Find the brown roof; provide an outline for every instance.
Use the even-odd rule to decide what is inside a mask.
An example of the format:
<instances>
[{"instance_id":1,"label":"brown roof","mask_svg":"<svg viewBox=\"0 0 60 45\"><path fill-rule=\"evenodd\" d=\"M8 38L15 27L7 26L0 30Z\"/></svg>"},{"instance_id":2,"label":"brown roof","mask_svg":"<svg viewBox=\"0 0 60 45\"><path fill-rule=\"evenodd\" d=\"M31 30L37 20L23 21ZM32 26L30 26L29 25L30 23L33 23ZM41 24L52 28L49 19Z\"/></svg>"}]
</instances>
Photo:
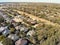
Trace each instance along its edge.
<instances>
[{"instance_id":1,"label":"brown roof","mask_svg":"<svg viewBox=\"0 0 60 45\"><path fill-rule=\"evenodd\" d=\"M20 39L16 41L15 44L16 45L27 45L28 41L24 39Z\"/></svg>"}]
</instances>

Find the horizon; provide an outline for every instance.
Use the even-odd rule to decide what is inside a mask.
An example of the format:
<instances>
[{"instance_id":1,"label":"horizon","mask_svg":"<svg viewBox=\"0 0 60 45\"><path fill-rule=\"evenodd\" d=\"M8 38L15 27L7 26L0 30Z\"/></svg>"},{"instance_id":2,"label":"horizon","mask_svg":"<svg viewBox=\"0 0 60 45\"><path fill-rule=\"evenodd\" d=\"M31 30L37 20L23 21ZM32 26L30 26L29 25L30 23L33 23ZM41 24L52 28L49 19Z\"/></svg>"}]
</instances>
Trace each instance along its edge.
<instances>
[{"instance_id":1,"label":"horizon","mask_svg":"<svg viewBox=\"0 0 60 45\"><path fill-rule=\"evenodd\" d=\"M0 0L0 4L2 2L35 2L46 3L59 3L60 5L60 1L58 0L47 0L49 1L45 0Z\"/></svg>"}]
</instances>

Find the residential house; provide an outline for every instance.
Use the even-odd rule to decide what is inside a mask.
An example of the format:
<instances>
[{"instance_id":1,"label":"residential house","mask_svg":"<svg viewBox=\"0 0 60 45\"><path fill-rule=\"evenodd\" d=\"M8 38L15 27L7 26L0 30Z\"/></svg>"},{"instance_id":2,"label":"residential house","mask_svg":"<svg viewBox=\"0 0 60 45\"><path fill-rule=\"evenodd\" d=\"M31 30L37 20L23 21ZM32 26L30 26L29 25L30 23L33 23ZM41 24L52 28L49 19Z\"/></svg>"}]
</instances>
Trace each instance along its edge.
<instances>
[{"instance_id":1,"label":"residential house","mask_svg":"<svg viewBox=\"0 0 60 45\"><path fill-rule=\"evenodd\" d=\"M20 26L16 26L15 28L16 30L20 30Z\"/></svg>"},{"instance_id":2,"label":"residential house","mask_svg":"<svg viewBox=\"0 0 60 45\"><path fill-rule=\"evenodd\" d=\"M18 25L17 22L16 23L13 19L11 22L14 26L17 26Z\"/></svg>"},{"instance_id":3,"label":"residential house","mask_svg":"<svg viewBox=\"0 0 60 45\"><path fill-rule=\"evenodd\" d=\"M28 30L28 28L24 26L20 28L20 31L27 32Z\"/></svg>"},{"instance_id":4,"label":"residential house","mask_svg":"<svg viewBox=\"0 0 60 45\"><path fill-rule=\"evenodd\" d=\"M32 19L27 19L27 22L33 25L37 24L37 21Z\"/></svg>"},{"instance_id":5,"label":"residential house","mask_svg":"<svg viewBox=\"0 0 60 45\"><path fill-rule=\"evenodd\" d=\"M3 27L0 27L0 33L1 33L8 28L7 27L7 26Z\"/></svg>"},{"instance_id":6,"label":"residential house","mask_svg":"<svg viewBox=\"0 0 60 45\"><path fill-rule=\"evenodd\" d=\"M14 41L18 40L19 38L20 37L15 34L11 34L7 37L13 40Z\"/></svg>"},{"instance_id":7,"label":"residential house","mask_svg":"<svg viewBox=\"0 0 60 45\"><path fill-rule=\"evenodd\" d=\"M25 17L21 15L17 16L22 19L26 18Z\"/></svg>"},{"instance_id":8,"label":"residential house","mask_svg":"<svg viewBox=\"0 0 60 45\"><path fill-rule=\"evenodd\" d=\"M31 22L32 26L33 25L37 24L37 22L38 21L34 20L32 21Z\"/></svg>"},{"instance_id":9,"label":"residential house","mask_svg":"<svg viewBox=\"0 0 60 45\"><path fill-rule=\"evenodd\" d=\"M22 22L22 20L18 17L20 16L16 16L12 19L16 22Z\"/></svg>"},{"instance_id":10,"label":"residential house","mask_svg":"<svg viewBox=\"0 0 60 45\"><path fill-rule=\"evenodd\" d=\"M15 29L18 30L25 32L29 31L28 30L28 28L23 25L18 25L20 26L16 26Z\"/></svg>"},{"instance_id":11,"label":"residential house","mask_svg":"<svg viewBox=\"0 0 60 45\"><path fill-rule=\"evenodd\" d=\"M15 34L17 35L21 32L19 30L15 30Z\"/></svg>"},{"instance_id":12,"label":"residential house","mask_svg":"<svg viewBox=\"0 0 60 45\"><path fill-rule=\"evenodd\" d=\"M4 22L0 24L2 25L0 26L6 26L6 23Z\"/></svg>"},{"instance_id":13,"label":"residential house","mask_svg":"<svg viewBox=\"0 0 60 45\"><path fill-rule=\"evenodd\" d=\"M5 30L1 33L5 36L8 36L6 35L10 34L10 30L8 29Z\"/></svg>"},{"instance_id":14,"label":"residential house","mask_svg":"<svg viewBox=\"0 0 60 45\"><path fill-rule=\"evenodd\" d=\"M20 39L16 41L15 44L16 45L28 45L28 41L24 39Z\"/></svg>"},{"instance_id":15,"label":"residential house","mask_svg":"<svg viewBox=\"0 0 60 45\"><path fill-rule=\"evenodd\" d=\"M27 32L27 36L32 36L36 33L35 32L34 30L29 30L31 31Z\"/></svg>"}]
</instances>

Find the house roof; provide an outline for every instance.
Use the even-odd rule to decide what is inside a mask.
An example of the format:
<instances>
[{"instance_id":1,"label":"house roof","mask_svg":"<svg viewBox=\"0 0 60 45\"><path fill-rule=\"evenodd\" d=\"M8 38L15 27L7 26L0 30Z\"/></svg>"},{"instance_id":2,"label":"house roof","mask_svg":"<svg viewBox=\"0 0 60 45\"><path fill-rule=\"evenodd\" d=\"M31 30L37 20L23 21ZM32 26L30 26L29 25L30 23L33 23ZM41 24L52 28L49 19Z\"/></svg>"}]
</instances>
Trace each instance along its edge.
<instances>
[{"instance_id":1,"label":"house roof","mask_svg":"<svg viewBox=\"0 0 60 45\"><path fill-rule=\"evenodd\" d=\"M4 30L2 34L5 36L9 34L10 32L10 30L6 29L8 30Z\"/></svg>"},{"instance_id":2,"label":"house roof","mask_svg":"<svg viewBox=\"0 0 60 45\"><path fill-rule=\"evenodd\" d=\"M29 29L28 28L24 26L22 26L21 28L20 26L20 31L24 31Z\"/></svg>"},{"instance_id":3,"label":"house roof","mask_svg":"<svg viewBox=\"0 0 60 45\"><path fill-rule=\"evenodd\" d=\"M16 22L22 22L22 21L18 16L14 17L13 21L14 20Z\"/></svg>"},{"instance_id":4,"label":"house roof","mask_svg":"<svg viewBox=\"0 0 60 45\"><path fill-rule=\"evenodd\" d=\"M0 27L0 32L4 31L6 28L7 30L7 26L5 27Z\"/></svg>"},{"instance_id":5,"label":"house roof","mask_svg":"<svg viewBox=\"0 0 60 45\"><path fill-rule=\"evenodd\" d=\"M20 26L16 26L15 28L16 30L20 29Z\"/></svg>"},{"instance_id":6,"label":"house roof","mask_svg":"<svg viewBox=\"0 0 60 45\"><path fill-rule=\"evenodd\" d=\"M16 45L27 45L28 43L28 41L24 39L20 39L16 41L15 44Z\"/></svg>"},{"instance_id":7,"label":"house roof","mask_svg":"<svg viewBox=\"0 0 60 45\"><path fill-rule=\"evenodd\" d=\"M18 39L20 39L18 38L20 37L15 34L11 34L7 37L15 41Z\"/></svg>"},{"instance_id":8,"label":"house roof","mask_svg":"<svg viewBox=\"0 0 60 45\"><path fill-rule=\"evenodd\" d=\"M32 30L28 32L27 35L33 36L35 33L35 32L36 31Z\"/></svg>"}]
</instances>

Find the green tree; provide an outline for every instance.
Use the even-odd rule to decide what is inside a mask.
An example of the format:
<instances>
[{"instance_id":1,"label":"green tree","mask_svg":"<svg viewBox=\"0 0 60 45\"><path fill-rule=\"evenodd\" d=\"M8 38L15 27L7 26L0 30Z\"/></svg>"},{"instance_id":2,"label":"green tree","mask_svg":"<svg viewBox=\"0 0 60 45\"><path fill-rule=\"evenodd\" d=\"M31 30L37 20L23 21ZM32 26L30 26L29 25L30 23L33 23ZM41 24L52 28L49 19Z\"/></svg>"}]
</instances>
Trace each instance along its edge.
<instances>
[{"instance_id":1,"label":"green tree","mask_svg":"<svg viewBox=\"0 0 60 45\"><path fill-rule=\"evenodd\" d=\"M11 39L7 38L5 38L2 43L4 44L2 45L14 45L14 43Z\"/></svg>"},{"instance_id":2,"label":"green tree","mask_svg":"<svg viewBox=\"0 0 60 45\"><path fill-rule=\"evenodd\" d=\"M0 35L0 41L3 41L5 38L3 35Z\"/></svg>"},{"instance_id":3,"label":"green tree","mask_svg":"<svg viewBox=\"0 0 60 45\"><path fill-rule=\"evenodd\" d=\"M4 19L1 15L0 19L0 23L5 21L4 20Z\"/></svg>"}]
</instances>

